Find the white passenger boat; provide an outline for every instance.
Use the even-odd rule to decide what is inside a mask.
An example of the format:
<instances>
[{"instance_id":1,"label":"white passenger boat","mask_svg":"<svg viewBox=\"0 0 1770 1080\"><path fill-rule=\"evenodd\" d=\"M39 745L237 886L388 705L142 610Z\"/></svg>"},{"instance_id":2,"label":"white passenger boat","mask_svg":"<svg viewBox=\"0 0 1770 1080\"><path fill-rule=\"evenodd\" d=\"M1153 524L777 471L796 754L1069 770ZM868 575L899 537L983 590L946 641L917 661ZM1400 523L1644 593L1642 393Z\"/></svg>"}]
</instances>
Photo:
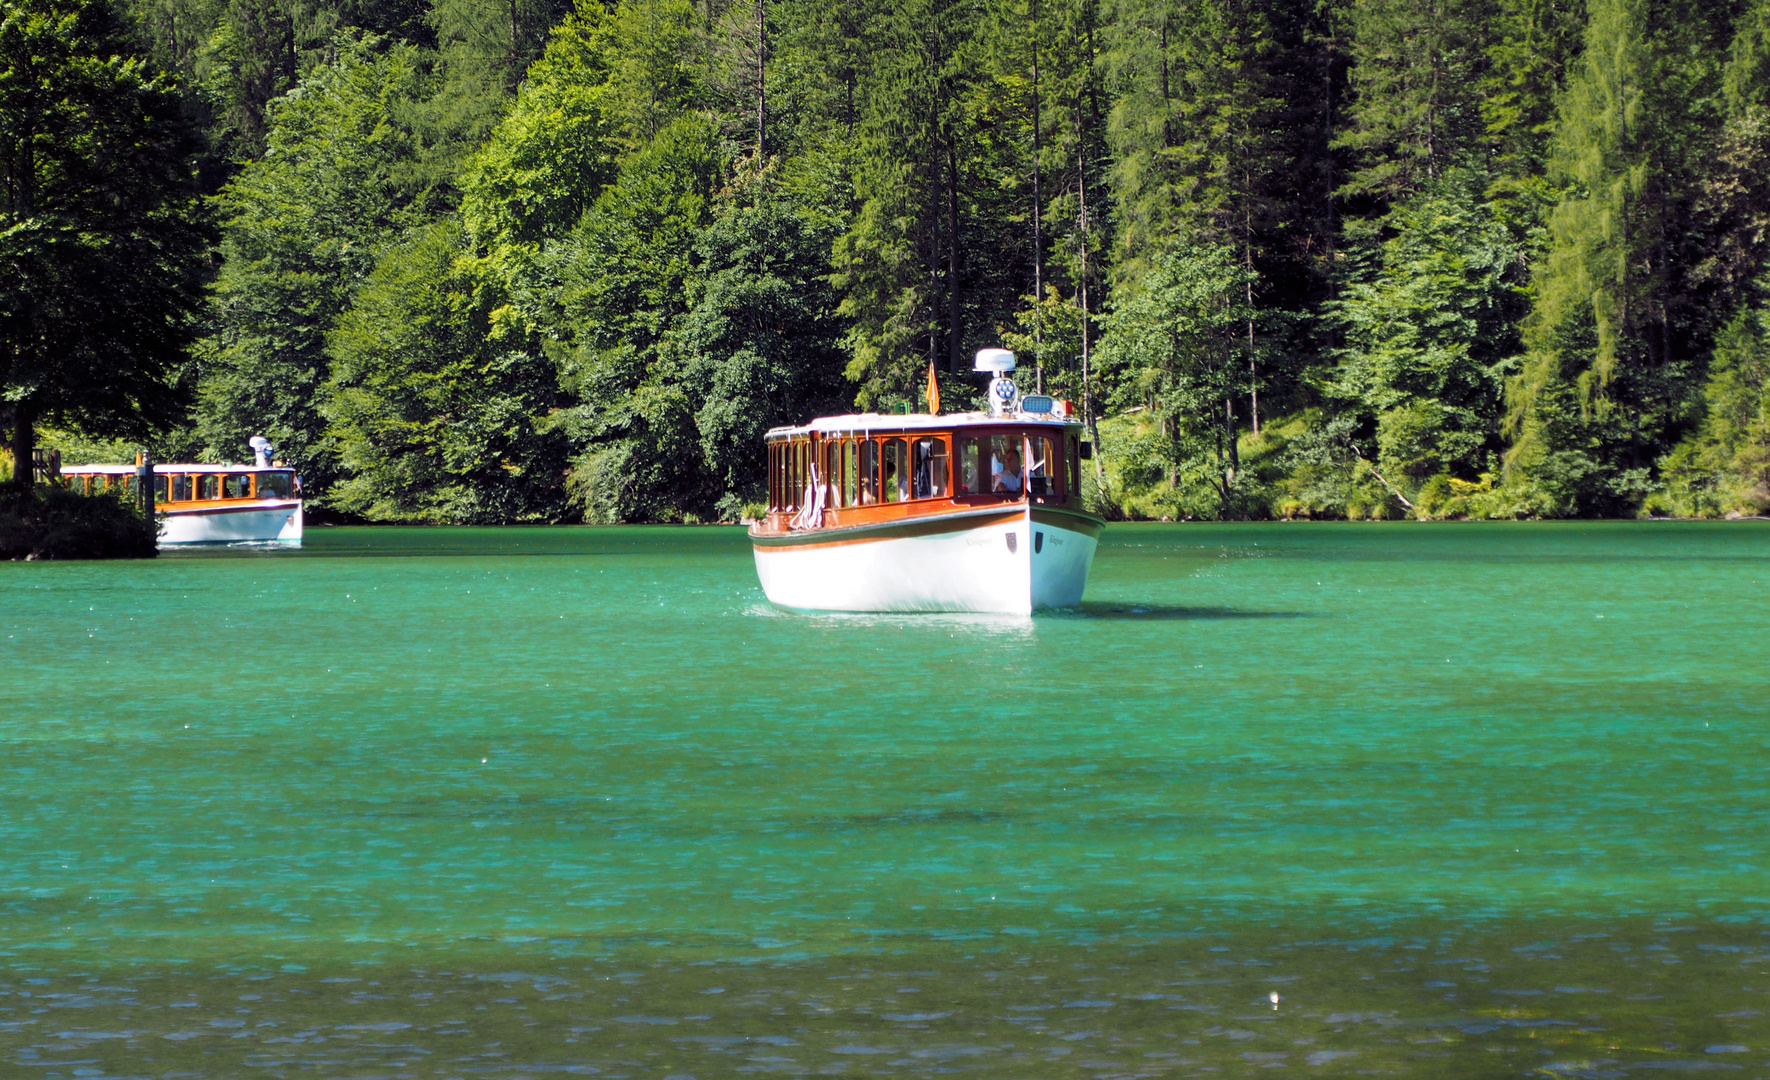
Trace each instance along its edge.
<instances>
[{"instance_id":1,"label":"white passenger boat","mask_svg":"<svg viewBox=\"0 0 1770 1080\"><path fill-rule=\"evenodd\" d=\"M769 512L749 530L759 577L769 601L784 608L812 611L946 611L1021 614L1079 604L1104 521L1081 507L1081 462L1088 447L1066 404L1041 395L1019 397L1005 373L1014 367L1011 352L986 349L978 355L978 370L994 371L990 413L864 414L819 418L804 426L780 428L768 432Z\"/></svg>"},{"instance_id":2,"label":"white passenger boat","mask_svg":"<svg viewBox=\"0 0 1770 1080\"><path fill-rule=\"evenodd\" d=\"M154 464L153 469L153 509L160 523L158 540L161 545L244 542L278 542L299 547L303 534L303 508L299 479L293 469L269 461L269 444L253 439L257 462L252 465L202 464ZM69 465L60 470L62 483L87 495L111 490L140 501L141 465Z\"/></svg>"}]
</instances>

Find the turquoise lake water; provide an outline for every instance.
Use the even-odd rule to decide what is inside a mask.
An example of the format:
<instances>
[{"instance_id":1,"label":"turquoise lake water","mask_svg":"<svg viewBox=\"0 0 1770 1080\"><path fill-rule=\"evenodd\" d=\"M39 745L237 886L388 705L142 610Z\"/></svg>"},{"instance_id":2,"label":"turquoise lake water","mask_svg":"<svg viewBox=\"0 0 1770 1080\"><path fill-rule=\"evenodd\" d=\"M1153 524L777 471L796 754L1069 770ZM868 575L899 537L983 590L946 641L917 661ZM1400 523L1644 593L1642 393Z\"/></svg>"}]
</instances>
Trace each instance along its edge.
<instances>
[{"instance_id":1,"label":"turquoise lake water","mask_svg":"<svg viewBox=\"0 0 1770 1080\"><path fill-rule=\"evenodd\" d=\"M37 1077L980 1076L1658 1076L1673 1070L1770 1077L1770 528L1762 523L1511 525L1112 525L1105 534L1082 611L1033 618L786 615L765 604L742 532L723 528L315 529L301 552L183 551L146 563L0 564L0 1075Z\"/></svg>"}]
</instances>

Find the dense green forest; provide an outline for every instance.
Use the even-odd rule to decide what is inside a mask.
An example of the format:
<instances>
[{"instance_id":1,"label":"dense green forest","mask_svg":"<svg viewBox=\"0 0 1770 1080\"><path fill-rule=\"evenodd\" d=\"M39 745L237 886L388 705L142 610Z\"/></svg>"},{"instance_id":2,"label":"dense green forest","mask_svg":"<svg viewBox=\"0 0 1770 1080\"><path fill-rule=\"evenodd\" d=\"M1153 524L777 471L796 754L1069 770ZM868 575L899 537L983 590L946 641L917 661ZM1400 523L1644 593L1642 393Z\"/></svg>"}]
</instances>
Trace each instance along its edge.
<instances>
[{"instance_id":1,"label":"dense green forest","mask_svg":"<svg viewBox=\"0 0 1770 1080\"><path fill-rule=\"evenodd\" d=\"M41 423L50 441L151 435L160 458L240 458L248 435L263 432L303 471L317 507L375 521L733 520L762 496L762 432L832 410L918 408L931 360L947 407L982 400L971 352L1004 342L1022 355L1020 380L1079 403L1101 448L1088 498L1107 515L1180 518L1729 515L1770 513L1770 0L582 0L115 0L0 0L0 68L36 26L131 72L159 110L176 97L189 145L163 134L155 162L181 153L189 176L165 184L152 213L174 216L112 268L129 279L192 273L169 253L204 246L206 293L164 289L158 333L126 378L99 370L109 339L41 318L46 303L9 284L0 298L0 386L18 424ZM16 63L0 79L0 153L11 193L34 175L29 89ZM35 207L12 193L0 212L0 258L15 275ZM83 333L79 364L27 362L26 322L44 358Z\"/></svg>"}]
</instances>

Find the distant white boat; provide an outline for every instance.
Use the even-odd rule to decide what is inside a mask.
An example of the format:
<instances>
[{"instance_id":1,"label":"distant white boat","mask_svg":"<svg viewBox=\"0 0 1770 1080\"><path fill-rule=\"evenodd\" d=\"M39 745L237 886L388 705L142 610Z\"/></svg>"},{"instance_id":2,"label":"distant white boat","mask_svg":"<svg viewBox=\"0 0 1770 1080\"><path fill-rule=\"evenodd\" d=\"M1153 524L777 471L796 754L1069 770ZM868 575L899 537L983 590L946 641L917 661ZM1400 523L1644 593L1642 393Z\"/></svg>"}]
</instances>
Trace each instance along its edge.
<instances>
[{"instance_id":1,"label":"distant white boat","mask_svg":"<svg viewBox=\"0 0 1770 1080\"><path fill-rule=\"evenodd\" d=\"M269 444L255 438L252 445L260 461L253 465L186 464L155 464L153 506L160 523L158 541L161 545L243 542L278 542L299 547L303 531L303 507L299 479L293 469L268 462ZM61 468L63 485L87 495L121 489L133 495L140 466L122 465L80 465Z\"/></svg>"},{"instance_id":2,"label":"distant white boat","mask_svg":"<svg viewBox=\"0 0 1770 1080\"><path fill-rule=\"evenodd\" d=\"M989 413L833 416L768 432L769 513L749 529L759 578L769 601L785 608L815 611L948 611L1020 614L1079 605L1104 522L1083 509L1081 497L1082 424L1069 416L1068 404L1041 396L1019 397L1005 376L1014 359L1002 349L979 353L978 369L996 371Z\"/></svg>"}]
</instances>

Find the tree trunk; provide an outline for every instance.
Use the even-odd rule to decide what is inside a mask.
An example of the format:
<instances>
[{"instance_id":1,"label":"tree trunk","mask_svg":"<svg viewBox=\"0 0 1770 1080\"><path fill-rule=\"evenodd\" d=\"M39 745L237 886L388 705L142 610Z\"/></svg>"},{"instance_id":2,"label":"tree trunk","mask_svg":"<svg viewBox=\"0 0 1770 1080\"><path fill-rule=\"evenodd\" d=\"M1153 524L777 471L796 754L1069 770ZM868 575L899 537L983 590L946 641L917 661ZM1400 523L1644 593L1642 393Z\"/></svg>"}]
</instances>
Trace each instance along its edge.
<instances>
[{"instance_id":1,"label":"tree trunk","mask_svg":"<svg viewBox=\"0 0 1770 1080\"><path fill-rule=\"evenodd\" d=\"M952 371L960 371L963 349L961 315L960 278L959 211L957 191L959 179L955 139L949 138L946 145L949 180L947 193L948 273L948 323L949 366Z\"/></svg>"},{"instance_id":2,"label":"tree trunk","mask_svg":"<svg viewBox=\"0 0 1770 1080\"><path fill-rule=\"evenodd\" d=\"M1172 110L1170 86L1167 28L1167 17L1164 13L1159 31L1159 46L1161 54L1161 73L1160 80L1163 105L1162 125L1163 135L1162 145L1165 149L1173 146L1172 127Z\"/></svg>"},{"instance_id":3,"label":"tree trunk","mask_svg":"<svg viewBox=\"0 0 1770 1080\"><path fill-rule=\"evenodd\" d=\"M1032 59L1033 183L1033 249L1035 278L1034 301L1035 322L1034 326L1036 387L1038 393L1043 394L1043 348L1042 337L1043 307L1041 215L1042 211L1041 170L1041 128L1038 37L1039 31L1037 1L1033 0L1031 10L1033 36Z\"/></svg>"},{"instance_id":4,"label":"tree trunk","mask_svg":"<svg viewBox=\"0 0 1770 1080\"><path fill-rule=\"evenodd\" d=\"M1097 482L1104 493L1105 485L1103 461L1100 451L1101 446L1092 392L1090 362L1090 319L1088 289L1088 222L1086 210L1086 148L1084 139L1079 156L1079 172L1078 197L1080 234L1080 267L1078 297L1081 309L1082 391L1084 419L1093 443L1093 459Z\"/></svg>"},{"instance_id":5,"label":"tree trunk","mask_svg":"<svg viewBox=\"0 0 1770 1080\"><path fill-rule=\"evenodd\" d=\"M1224 400L1224 421L1220 446L1227 446L1227 458L1226 467L1223 473L1223 515L1226 520L1229 516L1231 491L1239 470L1239 454L1234 424L1233 405L1233 398L1226 396Z\"/></svg>"},{"instance_id":6,"label":"tree trunk","mask_svg":"<svg viewBox=\"0 0 1770 1080\"><path fill-rule=\"evenodd\" d=\"M934 181L931 187L932 203L929 207L927 257L929 317L927 321L930 362L937 362L939 353L941 280L942 230L944 213L946 173L938 168L934 173ZM954 372L959 371L949 349L948 370ZM938 138L938 118L931 120Z\"/></svg>"},{"instance_id":7,"label":"tree trunk","mask_svg":"<svg viewBox=\"0 0 1770 1080\"><path fill-rule=\"evenodd\" d=\"M18 491L28 493L31 489L34 478L34 452L36 447L34 430L35 410L30 401L22 400L14 404L14 429L11 447L14 460L13 485Z\"/></svg>"},{"instance_id":8,"label":"tree trunk","mask_svg":"<svg viewBox=\"0 0 1770 1080\"><path fill-rule=\"evenodd\" d=\"M765 24L766 12L766 0L757 0L756 76L758 97L756 122L757 132L757 157L759 164L764 158L766 153L765 130L765 105L766 101L765 84L766 32Z\"/></svg>"},{"instance_id":9,"label":"tree trunk","mask_svg":"<svg viewBox=\"0 0 1770 1080\"><path fill-rule=\"evenodd\" d=\"M1231 476L1226 461L1224 428L1218 426L1215 437L1217 458L1219 464L1218 483L1220 499L1220 517L1226 520L1229 516ZM1226 410L1230 405L1226 398L1225 402Z\"/></svg>"}]
</instances>

